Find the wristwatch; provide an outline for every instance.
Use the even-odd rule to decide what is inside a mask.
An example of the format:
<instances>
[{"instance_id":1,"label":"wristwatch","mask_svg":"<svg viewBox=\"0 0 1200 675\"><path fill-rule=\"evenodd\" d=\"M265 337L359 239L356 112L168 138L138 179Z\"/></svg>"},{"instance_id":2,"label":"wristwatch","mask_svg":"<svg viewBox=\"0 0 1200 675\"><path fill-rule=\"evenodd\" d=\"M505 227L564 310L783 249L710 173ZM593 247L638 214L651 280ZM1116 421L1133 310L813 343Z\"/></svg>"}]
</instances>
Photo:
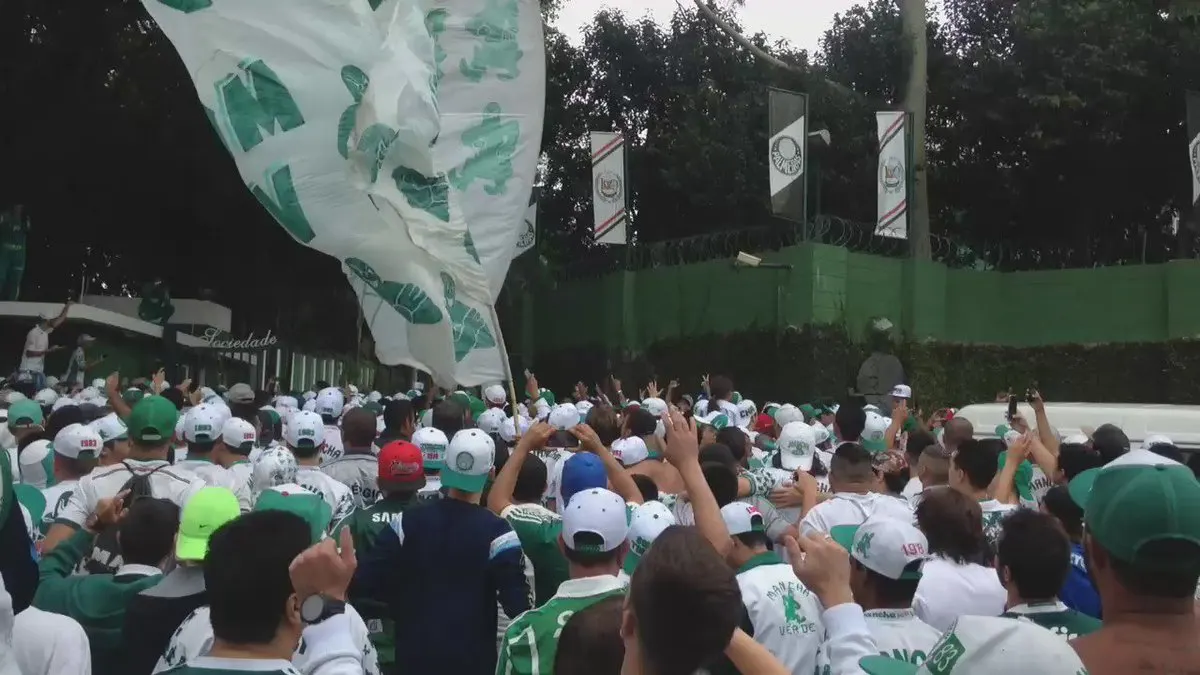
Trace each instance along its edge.
<instances>
[{"instance_id":1,"label":"wristwatch","mask_svg":"<svg viewBox=\"0 0 1200 675\"><path fill-rule=\"evenodd\" d=\"M324 595L319 594L306 597L301 603L300 612L302 622L306 625L312 625L320 623L331 617L344 614L346 606L346 602Z\"/></svg>"}]
</instances>

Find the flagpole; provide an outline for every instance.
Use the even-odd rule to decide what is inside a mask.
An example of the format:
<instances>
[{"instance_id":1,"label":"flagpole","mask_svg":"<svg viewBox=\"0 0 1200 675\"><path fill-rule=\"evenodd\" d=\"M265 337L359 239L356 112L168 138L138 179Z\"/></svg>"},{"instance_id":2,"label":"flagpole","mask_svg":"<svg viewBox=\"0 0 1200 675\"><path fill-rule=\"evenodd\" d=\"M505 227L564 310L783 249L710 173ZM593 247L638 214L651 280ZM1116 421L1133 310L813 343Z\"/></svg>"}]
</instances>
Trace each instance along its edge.
<instances>
[{"instance_id":1,"label":"flagpole","mask_svg":"<svg viewBox=\"0 0 1200 675\"><path fill-rule=\"evenodd\" d=\"M521 434L518 404L515 383L497 312L494 304L489 304L488 307L492 323L495 329L496 342L500 353L500 358L503 374L508 384L509 394L516 439L520 439Z\"/></svg>"}]
</instances>

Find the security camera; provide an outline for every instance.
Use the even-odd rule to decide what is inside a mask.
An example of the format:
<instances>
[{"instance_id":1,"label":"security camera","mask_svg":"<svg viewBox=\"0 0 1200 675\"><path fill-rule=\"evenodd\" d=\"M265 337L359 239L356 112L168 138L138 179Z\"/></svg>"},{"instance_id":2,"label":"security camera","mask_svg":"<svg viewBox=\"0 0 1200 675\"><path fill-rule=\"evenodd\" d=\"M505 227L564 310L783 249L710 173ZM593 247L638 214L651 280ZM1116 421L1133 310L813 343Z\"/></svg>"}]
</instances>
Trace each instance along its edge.
<instances>
[{"instance_id":1,"label":"security camera","mask_svg":"<svg viewBox=\"0 0 1200 675\"><path fill-rule=\"evenodd\" d=\"M744 252L739 252L737 255L736 261L738 265L750 267L757 267L762 263L762 259Z\"/></svg>"}]
</instances>

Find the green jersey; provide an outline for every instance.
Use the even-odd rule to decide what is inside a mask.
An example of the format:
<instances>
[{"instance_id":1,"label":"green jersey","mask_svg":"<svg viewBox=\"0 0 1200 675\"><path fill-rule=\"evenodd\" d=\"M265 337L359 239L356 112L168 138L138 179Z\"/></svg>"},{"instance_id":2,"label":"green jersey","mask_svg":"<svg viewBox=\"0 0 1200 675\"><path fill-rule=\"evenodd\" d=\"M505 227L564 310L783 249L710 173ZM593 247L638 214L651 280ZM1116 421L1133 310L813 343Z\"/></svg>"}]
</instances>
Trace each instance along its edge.
<instances>
[{"instance_id":1,"label":"green jersey","mask_svg":"<svg viewBox=\"0 0 1200 675\"><path fill-rule=\"evenodd\" d=\"M535 608L543 605L557 592L560 585L569 578L567 562L557 544L562 528L561 517L543 506L535 504L520 504L507 507L501 514L517 535L523 551L533 568L534 576L532 586L535 592Z\"/></svg>"},{"instance_id":2,"label":"green jersey","mask_svg":"<svg viewBox=\"0 0 1200 675\"><path fill-rule=\"evenodd\" d=\"M300 671L295 668L290 662L281 660L238 659L209 657L198 657L191 662L163 672L163 675L234 675L242 673L254 673L258 675L300 675Z\"/></svg>"},{"instance_id":3,"label":"green jersey","mask_svg":"<svg viewBox=\"0 0 1200 675\"><path fill-rule=\"evenodd\" d=\"M1023 618L1033 622L1049 630L1067 641L1092 633L1101 627L1102 621L1069 608L1062 602L1054 601L1042 603L1031 603L1014 606L1001 616L1008 618Z\"/></svg>"},{"instance_id":4,"label":"green jersey","mask_svg":"<svg viewBox=\"0 0 1200 675\"><path fill-rule=\"evenodd\" d=\"M512 621L503 637L495 675L549 675L553 673L558 640L564 627L571 616L609 597L623 595L626 587L617 577L607 575L568 580L562 583L557 593L541 606L523 613Z\"/></svg>"},{"instance_id":5,"label":"green jersey","mask_svg":"<svg viewBox=\"0 0 1200 675\"><path fill-rule=\"evenodd\" d=\"M350 529L357 556L364 556L372 547L377 536L394 521L399 514L419 503L415 494L404 497L388 496L366 508L355 510L344 526ZM367 626L369 640L376 649L380 666L387 672L395 664L395 640L394 625L385 603L369 599L355 599L352 603L359 612Z\"/></svg>"}]
</instances>

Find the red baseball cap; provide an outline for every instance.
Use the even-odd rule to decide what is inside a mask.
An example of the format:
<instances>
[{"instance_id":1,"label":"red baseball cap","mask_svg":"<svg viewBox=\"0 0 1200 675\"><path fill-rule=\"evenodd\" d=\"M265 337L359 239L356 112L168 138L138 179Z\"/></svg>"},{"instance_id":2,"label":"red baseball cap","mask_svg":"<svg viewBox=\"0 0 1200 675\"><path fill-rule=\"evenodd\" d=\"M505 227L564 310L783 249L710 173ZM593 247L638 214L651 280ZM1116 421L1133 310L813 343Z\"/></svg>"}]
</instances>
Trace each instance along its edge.
<instances>
[{"instance_id":1,"label":"red baseball cap","mask_svg":"<svg viewBox=\"0 0 1200 675\"><path fill-rule=\"evenodd\" d=\"M421 484L425 482L422 450L419 447L407 441L394 441L384 446L378 456L378 480L396 483Z\"/></svg>"},{"instance_id":2,"label":"red baseball cap","mask_svg":"<svg viewBox=\"0 0 1200 675\"><path fill-rule=\"evenodd\" d=\"M774 420L769 413L760 413L755 422L755 431L759 433L771 433L774 428Z\"/></svg>"}]
</instances>

